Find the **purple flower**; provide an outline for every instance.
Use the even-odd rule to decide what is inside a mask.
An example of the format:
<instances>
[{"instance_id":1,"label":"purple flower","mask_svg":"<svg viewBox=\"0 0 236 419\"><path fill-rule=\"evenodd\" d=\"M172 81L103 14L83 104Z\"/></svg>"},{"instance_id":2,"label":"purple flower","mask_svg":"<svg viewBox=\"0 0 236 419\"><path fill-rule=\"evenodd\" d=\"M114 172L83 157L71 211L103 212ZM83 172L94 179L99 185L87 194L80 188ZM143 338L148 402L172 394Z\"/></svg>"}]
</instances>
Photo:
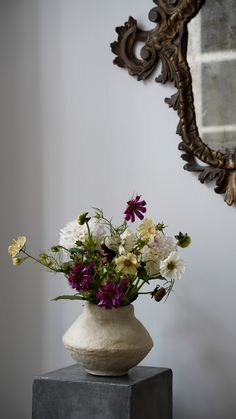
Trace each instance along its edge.
<instances>
[{"instance_id":1,"label":"purple flower","mask_svg":"<svg viewBox=\"0 0 236 419\"><path fill-rule=\"evenodd\" d=\"M144 200L140 201L141 196L139 196L137 195L135 199L129 200L127 203L128 206L124 213L125 215L125 220L127 221L131 220L131 222L134 222L135 220L135 216L137 216L141 221L144 217L143 213L147 212L146 211L146 207L145 209L146 203Z\"/></svg>"},{"instance_id":2,"label":"purple flower","mask_svg":"<svg viewBox=\"0 0 236 419\"><path fill-rule=\"evenodd\" d=\"M123 290L123 286L127 286L127 280L124 280L122 284L123 285L118 285L113 281L108 281L105 286L101 287L101 291L100 292L96 294L96 299L99 300L98 305L99 306L103 306L107 309L111 309L112 307L117 308L119 308L121 304L124 300L125 298Z\"/></svg>"},{"instance_id":3,"label":"purple flower","mask_svg":"<svg viewBox=\"0 0 236 419\"><path fill-rule=\"evenodd\" d=\"M69 284L70 284L72 288L76 289L78 291L82 290L83 291L88 291L89 287L92 277L92 273L94 265L94 261L90 261L87 266L85 265L81 262L76 265L70 272L70 276L68 278Z\"/></svg>"},{"instance_id":4,"label":"purple flower","mask_svg":"<svg viewBox=\"0 0 236 419\"><path fill-rule=\"evenodd\" d=\"M104 242L101 246L102 252L102 261L104 265L109 264L110 264L115 257L116 256L116 252L113 250L107 247L105 243Z\"/></svg>"}]
</instances>

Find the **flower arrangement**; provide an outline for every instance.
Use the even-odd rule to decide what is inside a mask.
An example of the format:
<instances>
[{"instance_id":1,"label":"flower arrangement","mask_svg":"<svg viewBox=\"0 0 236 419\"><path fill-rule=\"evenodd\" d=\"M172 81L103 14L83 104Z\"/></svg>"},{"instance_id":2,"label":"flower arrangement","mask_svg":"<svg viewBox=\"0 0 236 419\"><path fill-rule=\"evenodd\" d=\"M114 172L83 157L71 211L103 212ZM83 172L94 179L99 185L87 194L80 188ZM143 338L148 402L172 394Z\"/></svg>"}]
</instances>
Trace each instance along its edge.
<instances>
[{"instance_id":1,"label":"flower arrangement","mask_svg":"<svg viewBox=\"0 0 236 419\"><path fill-rule=\"evenodd\" d=\"M165 234L166 226L162 223L155 224L152 219L144 218L146 211L146 202L138 195L127 202L127 207L124 213L124 221L116 228L111 221L105 217L102 210L95 208L95 215L91 216L86 212L78 216L76 220L69 222L60 232L59 244L52 247L48 253L43 252L37 257L30 255L26 250L26 236L21 236L10 245L8 249L14 265L20 265L24 260L31 259L45 267L48 271L56 273L63 273L71 287L76 291L74 295L65 295L57 297L55 301L63 299L76 300L84 300L107 309L116 308L131 304L141 294L148 294L157 301L161 301L164 297L168 297L175 283L181 276L185 269L184 261L179 257L178 248L185 248L190 244L191 240L188 234L180 233L173 238ZM127 224L135 222L136 218L142 221L134 232ZM157 281L151 291L142 291L145 284L151 285L152 281Z\"/></svg>"}]
</instances>

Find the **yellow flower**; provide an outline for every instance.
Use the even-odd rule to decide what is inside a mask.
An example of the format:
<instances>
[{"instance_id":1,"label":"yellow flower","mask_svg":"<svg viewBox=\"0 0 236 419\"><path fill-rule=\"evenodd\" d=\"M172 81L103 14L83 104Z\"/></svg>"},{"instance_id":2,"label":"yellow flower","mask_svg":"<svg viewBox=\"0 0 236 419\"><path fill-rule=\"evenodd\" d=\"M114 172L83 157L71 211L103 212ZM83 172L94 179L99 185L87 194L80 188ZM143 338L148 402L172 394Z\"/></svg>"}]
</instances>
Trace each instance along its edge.
<instances>
[{"instance_id":1,"label":"yellow flower","mask_svg":"<svg viewBox=\"0 0 236 419\"><path fill-rule=\"evenodd\" d=\"M12 244L8 247L8 251L9 255L13 257L13 258L21 251L24 246L26 242L26 237L24 236L20 236L15 240L13 240Z\"/></svg>"},{"instance_id":2,"label":"yellow flower","mask_svg":"<svg viewBox=\"0 0 236 419\"><path fill-rule=\"evenodd\" d=\"M16 266L20 264L21 264L22 260L21 258L17 257L13 257L12 260L13 265Z\"/></svg>"},{"instance_id":3,"label":"yellow flower","mask_svg":"<svg viewBox=\"0 0 236 419\"><path fill-rule=\"evenodd\" d=\"M156 233L155 225L151 219L146 219L140 224L139 229L139 231L141 239L146 240L153 239Z\"/></svg>"},{"instance_id":4,"label":"yellow flower","mask_svg":"<svg viewBox=\"0 0 236 419\"><path fill-rule=\"evenodd\" d=\"M122 255L115 260L116 266L116 268L118 272L121 272L126 275L136 275L137 271L137 267L138 263L136 256L132 253L127 253L127 255Z\"/></svg>"}]
</instances>

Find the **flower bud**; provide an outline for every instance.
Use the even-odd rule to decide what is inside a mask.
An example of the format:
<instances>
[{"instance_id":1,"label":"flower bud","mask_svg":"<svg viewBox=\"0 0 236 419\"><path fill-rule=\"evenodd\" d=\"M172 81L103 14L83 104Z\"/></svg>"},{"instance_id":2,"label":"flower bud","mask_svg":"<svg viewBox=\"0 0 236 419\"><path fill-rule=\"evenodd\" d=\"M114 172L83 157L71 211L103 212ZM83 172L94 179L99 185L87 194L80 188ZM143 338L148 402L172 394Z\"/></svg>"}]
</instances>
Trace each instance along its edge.
<instances>
[{"instance_id":1,"label":"flower bud","mask_svg":"<svg viewBox=\"0 0 236 419\"><path fill-rule=\"evenodd\" d=\"M39 258L44 261L48 259L48 255L46 253L42 252L39 254Z\"/></svg>"},{"instance_id":2,"label":"flower bud","mask_svg":"<svg viewBox=\"0 0 236 419\"><path fill-rule=\"evenodd\" d=\"M52 246L50 250L52 251L50 252L57 253L60 251L60 250L58 246Z\"/></svg>"},{"instance_id":3,"label":"flower bud","mask_svg":"<svg viewBox=\"0 0 236 419\"><path fill-rule=\"evenodd\" d=\"M21 258L17 257L13 257L12 260L13 265L16 266L20 264L21 264L22 260Z\"/></svg>"},{"instance_id":4,"label":"flower bud","mask_svg":"<svg viewBox=\"0 0 236 419\"><path fill-rule=\"evenodd\" d=\"M163 223L158 223L156 226L156 230L159 231L163 232L163 231L167 226L162 222Z\"/></svg>"},{"instance_id":5,"label":"flower bud","mask_svg":"<svg viewBox=\"0 0 236 419\"><path fill-rule=\"evenodd\" d=\"M166 294L166 289L162 287L160 288L159 289L155 291L155 289L153 295L156 301L159 302L163 299Z\"/></svg>"},{"instance_id":6,"label":"flower bud","mask_svg":"<svg viewBox=\"0 0 236 419\"><path fill-rule=\"evenodd\" d=\"M184 234L180 232L179 234L174 237L177 239L177 245L181 247L181 248L185 248L189 246L191 243L191 237L186 233Z\"/></svg>"},{"instance_id":7,"label":"flower bud","mask_svg":"<svg viewBox=\"0 0 236 419\"><path fill-rule=\"evenodd\" d=\"M78 215L77 220L79 225L83 225L89 221L90 219L91 218L86 216L88 216L88 212L85 212L85 213Z\"/></svg>"}]
</instances>

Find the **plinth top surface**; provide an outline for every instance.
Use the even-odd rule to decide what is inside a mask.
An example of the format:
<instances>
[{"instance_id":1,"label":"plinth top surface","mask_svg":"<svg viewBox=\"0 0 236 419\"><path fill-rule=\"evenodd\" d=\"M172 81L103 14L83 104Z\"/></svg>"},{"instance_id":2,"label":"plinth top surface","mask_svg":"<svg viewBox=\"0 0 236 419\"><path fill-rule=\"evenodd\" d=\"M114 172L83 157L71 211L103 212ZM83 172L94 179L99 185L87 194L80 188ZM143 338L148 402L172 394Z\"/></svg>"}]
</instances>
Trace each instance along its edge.
<instances>
[{"instance_id":1,"label":"plinth top surface","mask_svg":"<svg viewBox=\"0 0 236 419\"><path fill-rule=\"evenodd\" d=\"M149 379L153 377L167 372L167 371L171 372L171 370L167 368L152 367L148 367L140 366L132 368L127 375L119 377L110 377L94 376L88 373L78 364L73 364L73 365L44 374L37 375L34 379L55 381L76 382L81 382L101 384L105 384L126 386L130 386Z\"/></svg>"}]
</instances>

